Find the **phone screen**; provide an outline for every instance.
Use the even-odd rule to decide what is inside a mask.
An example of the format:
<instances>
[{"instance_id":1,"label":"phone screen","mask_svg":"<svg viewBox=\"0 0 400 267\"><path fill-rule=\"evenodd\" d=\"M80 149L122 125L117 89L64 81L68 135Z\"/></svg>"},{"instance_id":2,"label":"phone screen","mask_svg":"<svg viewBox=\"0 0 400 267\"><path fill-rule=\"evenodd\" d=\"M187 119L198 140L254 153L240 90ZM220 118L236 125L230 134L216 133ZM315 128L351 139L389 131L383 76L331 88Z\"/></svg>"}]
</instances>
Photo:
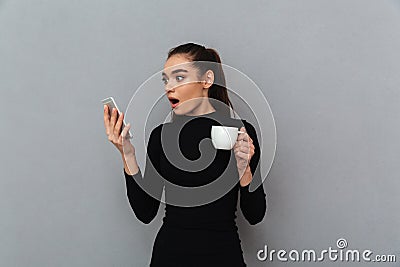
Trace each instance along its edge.
<instances>
[{"instance_id":1,"label":"phone screen","mask_svg":"<svg viewBox=\"0 0 400 267\"><path fill-rule=\"evenodd\" d=\"M103 98L102 103L108 106L109 112L109 118L111 118L112 110L114 108L118 109L117 110L117 119L118 119L120 112L113 98L111 97L105 99L104 100ZM119 134L121 134L122 131L125 126L125 123L124 120ZM129 130L128 134L131 139L132 137L132 135Z\"/></svg>"}]
</instances>

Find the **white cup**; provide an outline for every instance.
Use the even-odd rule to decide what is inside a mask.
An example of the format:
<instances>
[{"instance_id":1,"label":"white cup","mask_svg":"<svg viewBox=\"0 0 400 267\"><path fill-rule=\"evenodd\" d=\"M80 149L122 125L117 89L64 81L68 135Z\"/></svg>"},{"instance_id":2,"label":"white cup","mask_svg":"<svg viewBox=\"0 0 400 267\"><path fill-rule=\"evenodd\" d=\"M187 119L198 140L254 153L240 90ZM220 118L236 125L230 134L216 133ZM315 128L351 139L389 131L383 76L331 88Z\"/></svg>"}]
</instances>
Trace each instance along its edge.
<instances>
[{"instance_id":1,"label":"white cup","mask_svg":"<svg viewBox=\"0 0 400 267\"><path fill-rule=\"evenodd\" d=\"M212 126L211 133L211 138L213 146L217 149L221 149L228 150L232 149L236 142L238 134L241 133L245 133L241 131L239 131L237 127L219 126Z\"/></svg>"}]
</instances>

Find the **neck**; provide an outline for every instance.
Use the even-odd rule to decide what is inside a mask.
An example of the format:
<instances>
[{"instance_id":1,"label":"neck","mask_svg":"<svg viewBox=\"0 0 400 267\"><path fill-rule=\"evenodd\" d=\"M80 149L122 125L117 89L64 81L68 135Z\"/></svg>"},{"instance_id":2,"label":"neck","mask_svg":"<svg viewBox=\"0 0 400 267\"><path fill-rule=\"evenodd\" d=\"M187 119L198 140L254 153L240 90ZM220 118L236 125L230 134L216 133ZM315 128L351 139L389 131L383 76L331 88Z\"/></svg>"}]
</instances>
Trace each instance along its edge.
<instances>
[{"instance_id":1,"label":"neck","mask_svg":"<svg viewBox=\"0 0 400 267\"><path fill-rule=\"evenodd\" d=\"M215 109L210 103L207 98L207 100L202 101L201 104L192 110L184 114L184 115L189 116L197 116L206 114L211 113L217 110L215 110Z\"/></svg>"}]
</instances>

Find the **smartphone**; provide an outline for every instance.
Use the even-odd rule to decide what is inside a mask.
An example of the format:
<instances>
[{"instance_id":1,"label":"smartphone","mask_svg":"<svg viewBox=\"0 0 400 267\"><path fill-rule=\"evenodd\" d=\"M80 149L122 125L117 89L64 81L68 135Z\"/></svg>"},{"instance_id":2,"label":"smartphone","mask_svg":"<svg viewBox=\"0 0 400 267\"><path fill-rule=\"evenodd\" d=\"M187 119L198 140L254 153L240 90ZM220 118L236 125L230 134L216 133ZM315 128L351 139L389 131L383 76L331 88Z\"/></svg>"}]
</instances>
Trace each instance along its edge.
<instances>
[{"instance_id":1,"label":"smartphone","mask_svg":"<svg viewBox=\"0 0 400 267\"><path fill-rule=\"evenodd\" d=\"M102 100L102 102L103 104L108 106L109 110L109 114L111 118L111 113L113 108L116 108L117 110L117 120L120 114L120 110L119 110L115 101L113 97L109 97ZM123 124L121 128L121 133L122 131L126 124L124 118L123 120ZM131 139L133 136L129 129L128 134L129 138Z\"/></svg>"}]
</instances>

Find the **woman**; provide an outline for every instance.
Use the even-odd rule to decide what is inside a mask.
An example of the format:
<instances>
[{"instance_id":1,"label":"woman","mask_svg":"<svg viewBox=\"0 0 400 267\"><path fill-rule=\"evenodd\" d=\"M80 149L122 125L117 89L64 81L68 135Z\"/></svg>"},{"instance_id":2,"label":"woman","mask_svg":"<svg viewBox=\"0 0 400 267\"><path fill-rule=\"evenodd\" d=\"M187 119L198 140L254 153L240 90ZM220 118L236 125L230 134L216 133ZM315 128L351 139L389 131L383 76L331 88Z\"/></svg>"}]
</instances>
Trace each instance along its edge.
<instances>
[{"instance_id":1,"label":"woman","mask_svg":"<svg viewBox=\"0 0 400 267\"><path fill-rule=\"evenodd\" d=\"M260 148L254 127L245 120L230 118L231 103L229 99L220 58L216 50L192 43L188 43L175 47L169 51L162 75L166 94L172 107L172 122L160 124L152 130L147 147L144 177L136 161L135 149L126 136L130 126L129 122L121 132L123 113L117 118L116 110L112 111L110 119L108 107L104 106L104 121L108 139L118 148L123 160L128 200L137 218L145 224L151 223L158 211L163 189L165 189L165 216L154 243L150 266L246 266L235 220L238 197L240 190L240 208L247 221L252 225L259 223L264 217L266 209L266 197L261 181L260 169L258 165L260 157ZM224 125L240 127L241 131L232 150L215 150L209 140L212 125ZM198 188L221 179L235 183L228 189L223 185L226 192L210 201L201 202L211 194L188 195L188 191L175 190L176 186L186 189ZM259 185L256 190L250 192L249 187L252 182ZM182 205L191 201L190 205ZM181 164L185 159L187 164ZM208 161L205 166L203 160Z\"/></svg>"}]
</instances>

